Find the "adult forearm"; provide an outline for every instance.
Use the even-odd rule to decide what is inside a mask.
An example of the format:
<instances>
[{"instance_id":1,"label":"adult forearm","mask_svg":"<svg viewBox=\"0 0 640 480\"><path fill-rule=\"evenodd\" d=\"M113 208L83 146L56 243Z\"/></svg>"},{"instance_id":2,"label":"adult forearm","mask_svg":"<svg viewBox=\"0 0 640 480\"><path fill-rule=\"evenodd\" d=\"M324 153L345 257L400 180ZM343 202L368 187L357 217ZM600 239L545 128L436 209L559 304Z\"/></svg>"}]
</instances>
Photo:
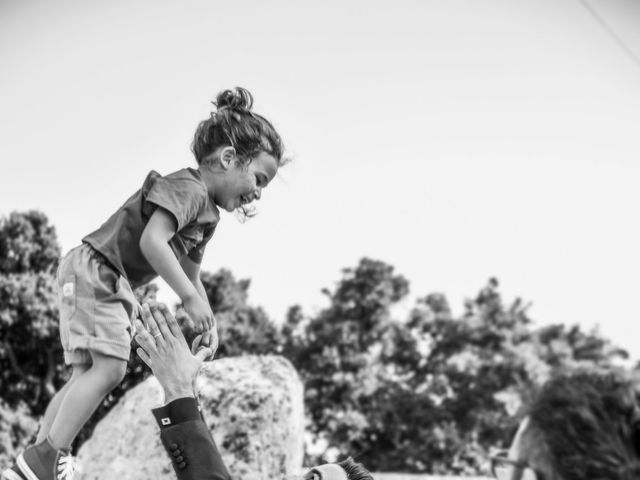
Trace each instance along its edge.
<instances>
[{"instance_id":1,"label":"adult forearm","mask_svg":"<svg viewBox=\"0 0 640 480\"><path fill-rule=\"evenodd\" d=\"M184 272L168 243L154 239L151 235L143 235L140 242L141 251L149 263L154 269L167 283L180 298L184 299L194 295L199 295L198 290L188 278Z\"/></svg>"}]
</instances>

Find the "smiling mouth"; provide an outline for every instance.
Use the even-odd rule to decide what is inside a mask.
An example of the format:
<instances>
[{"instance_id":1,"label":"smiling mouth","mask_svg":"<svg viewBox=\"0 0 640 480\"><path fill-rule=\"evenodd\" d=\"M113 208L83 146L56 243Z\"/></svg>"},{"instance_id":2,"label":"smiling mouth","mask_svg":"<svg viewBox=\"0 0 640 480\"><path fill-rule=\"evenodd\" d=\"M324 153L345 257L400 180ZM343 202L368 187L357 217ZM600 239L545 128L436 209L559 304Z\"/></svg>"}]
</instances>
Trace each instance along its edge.
<instances>
[{"instance_id":1,"label":"smiling mouth","mask_svg":"<svg viewBox=\"0 0 640 480\"><path fill-rule=\"evenodd\" d=\"M243 206L252 202L253 200L252 196L244 195L243 194L240 198L240 205Z\"/></svg>"}]
</instances>

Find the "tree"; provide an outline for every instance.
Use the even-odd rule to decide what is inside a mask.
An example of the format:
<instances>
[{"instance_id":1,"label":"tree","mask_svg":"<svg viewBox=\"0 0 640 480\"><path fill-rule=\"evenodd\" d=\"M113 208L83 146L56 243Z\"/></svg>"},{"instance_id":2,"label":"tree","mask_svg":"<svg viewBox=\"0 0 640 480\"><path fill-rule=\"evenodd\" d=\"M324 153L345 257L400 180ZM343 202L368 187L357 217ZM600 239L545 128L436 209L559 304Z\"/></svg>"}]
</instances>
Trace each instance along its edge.
<instances>
[{"instance_id":1,"label":"tree","mask_svg":"<svg viewBox=\"0 0 640 480\"><path fill-rule=\"evenodd\" d=\"M0 397L12 406L24 401L34 415L41 414L52 395L64 380L64 369L61 363L62 351L58 337L58 333L55 280L53 274L57 266L60 249L57 241L54 227L49 224L45 215L39 212L30 211L23 214L14 212L7 219L0 219L0 339Z\"/></svg>"},{"instance_id":2,"label":"tree","mask_svg":"<svg viewBox=\"0 0 640 480\"><path fill-rule=\"evenodd\" d=\"M411 373L408 383L408 389L420 393L404 401L409 403L407 410L419 403L430 421L423 423L423 428L409 429L414 435L409 442L421 442L429 454L420 456L418 451L414 449L410 458L414 463L405 466L415 471L421 469L437 473L450 473L467 474L478 473L489 448L508 438L513 422L499 393L528 385L529 377L509 345L530 322L526 315L526 310L517 302L509 308L504 308L497 290L497 280L491 279L474 300L467 301L465 314L457 319L452 317L444 295L431 294L419 300L406 325L413 342L408 341L401 352L393 352L407 357L407 352L412 352L413 365L409 362L403 363L403 371ZM421 349L423 355L416 355Z\"/></svg>"},{"instance_id":3,"label":"tree","mask_svg":"<svg viewBox=\"0 0 640 480\"><path fill-rule=\"evenodd\" d=\"M378 261L365 258L356 267L343 270L343 278L338 284L334 291L324 290L330 301L330 306L313 318L304 319L300 307L291 308L283 328L284 340L284 352L300 372L305 384L305 402L311 422L310 428L317 438L329 441L329 446L356 455L364 461L369 459L366 453L371 423L371 400L380 384L380 377L384 373L378 361L380 348L391 324L390 307L408 294L408 283L404 277L394 274L393 267ZM376 469L376 464L371 462L367 466Z\"/></svg>"},{"instance_id":4,"label":"tree","mask_svg":"<svg viewBox=\"0 0 640 480\"><path fill-rule=\"evenodd\" d=\"M12 457L17 449L22 448L35 432L37 422L33 417L42 413L51 396L64 380L64 370L61 364L62 351L58 337L55 284L53 273L57 267L60 251L54 228L49 223L45 215L35 210L22 213L13 212L8 218L0 218L0 459Z\"/></svg>"},{"instance_id":5,"label":"tree","mask_svg":"<svg viewBox=\"0 0 640 480\"><path fill-rule=\"evenodd\" d=\"M57 267L60 255L60 250L54 226L50 225L48 219L44 213L32 210L23 213L15 212L11 213L8 218L0 219L0 275L47 272L53 273Z\"/></svg>"}]
</instances>

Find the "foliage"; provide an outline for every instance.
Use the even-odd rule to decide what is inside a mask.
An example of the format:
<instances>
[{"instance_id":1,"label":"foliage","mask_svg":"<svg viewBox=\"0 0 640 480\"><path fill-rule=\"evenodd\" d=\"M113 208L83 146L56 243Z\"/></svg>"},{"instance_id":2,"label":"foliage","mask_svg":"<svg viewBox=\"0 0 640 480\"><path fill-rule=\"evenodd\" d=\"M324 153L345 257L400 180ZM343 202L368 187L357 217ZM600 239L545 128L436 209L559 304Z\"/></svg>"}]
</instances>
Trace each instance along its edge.
<instances>
[{"instance_id":1,"label":"foliage","mask_svg":"<svg viewBox=\"0 0 640 480\"><path fill-rule=\"evenodd\" d=\"M371 430L373 398L385 383L392 380L383 363L378 361L391 325L390 307L408 294L408 283L404 277L394 274L394 268L379 261L364 259L353 269L345 269L343 278L333 292L324 290L330 301L330 306L314 318L304 319L300 307L290 309L283 331L285 338L285 353L302 375L305 385L305 402L310 419L310 429L317 437L326 439L332 447L351 454L363 462L368 460L369 443L377 441L375 432ZM367 467L376 471L378 462L368 462Z\"/></svg>"},{"instance_id":2,"label":"foliage","mask_svg":"<svg viewBox=\"0 0 640 480\"><path fill-rule=\"evenodd\" d=\"M63 381L64 370L61 364L62 351L58 337L55 280L53 274L57 265L60 248L57 242L54 227L50 226L45 215L39 212L30 211L25 213L13 213L7 218L0 220L0 397L12 407L23 401L34 415L41 415L50 398Z\"/></svg>"},{"instance_id":3,"label":"foliage","mask_svg":"<svg viewBox=\"0 0 640 480\"><path fill-rule=\"evenodd\" d=\"M0 356L0 397L12 406L24 401L35 416L42 414L50 398L61 385L64 379L64 369L62 365L62 353L58 333L55 286L52 274L40 272L4 275L0 275Z\"/></svg>"},{"instance_id":4,"label":"foliage","mask_svg":"<svg viewBox=\"0 0 640 480\"><path fill-rule=\"evenodd\" d=\"M8 218L0 219L0 274L18 274L30 272L34 273L45 272L55 272L59 261L60 251L54 227L50 225L48 219L44 213L36 211L28 211L23 213L15 212L11 213Z\"/></svg>"},{"instance_id":5,"label":"foliage","mask_svg":"<svg viewBox=\"0 0 640 480\"><path fill-rule=\"evenodd\" d=\"M248 304L248 291L250 284L249 280L236 280L230 271L222 269L215 273L202 272L201 278L217 322L220 341L217 357L234 356L245 354L261 354L276 353L281 342L279 329L269 318L263 309L259 307L254 307Z\"/></svg>"},{"instance_id":6,"label":"foliage","mask_svg":"<svg viewBox=\"0 0 640 480\"><path fill-rule=\"evenodd\" d=\"M33 417L42 413L50 397L64 380L64 371L59 361L62 355L58 339L57 318L55 307L55 285L53 273L57 267L60 248L57 242L54 228L43 213L34 210L23 213L12 212L7 218L0 218L0 464L3 464L28 442L36 430L37 422Z\"/></svg>"}]
</instances>

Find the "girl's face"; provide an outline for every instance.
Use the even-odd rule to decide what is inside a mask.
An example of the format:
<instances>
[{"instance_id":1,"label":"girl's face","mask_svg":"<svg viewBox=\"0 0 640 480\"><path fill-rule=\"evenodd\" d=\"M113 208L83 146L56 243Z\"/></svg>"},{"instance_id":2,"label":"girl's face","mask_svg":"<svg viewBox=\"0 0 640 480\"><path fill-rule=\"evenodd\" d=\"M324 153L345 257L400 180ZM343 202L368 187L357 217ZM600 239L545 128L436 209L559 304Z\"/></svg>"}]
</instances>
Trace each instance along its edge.
<instances>
[{"instance_id":1,"label":"girl's face","mask_svg":"<svg viewBox=\"0 0 640 480\"><path fill-rule=\"evenodd\" d=\"M265 152L261 152L247 165L240 162L231 148L221 153L220 160L223 170L216 175L211 176L209 181L205 180L216 205L225 210L231 212L238 208L261 198L262 189L267 186L276 175L278 167L278 162L273 156Z\"/></svg>"}]
</instances>

